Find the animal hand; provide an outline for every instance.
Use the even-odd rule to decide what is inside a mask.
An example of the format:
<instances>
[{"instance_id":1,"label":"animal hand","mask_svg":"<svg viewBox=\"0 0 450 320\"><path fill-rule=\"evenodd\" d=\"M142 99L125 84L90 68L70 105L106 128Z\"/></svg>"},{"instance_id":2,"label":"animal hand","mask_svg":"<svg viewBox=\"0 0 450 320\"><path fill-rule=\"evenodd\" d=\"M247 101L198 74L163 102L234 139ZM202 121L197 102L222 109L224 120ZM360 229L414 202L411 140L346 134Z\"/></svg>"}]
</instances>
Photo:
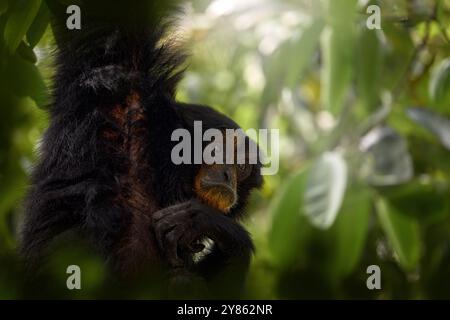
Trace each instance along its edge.
<instances>
[{"instance_id":1,"label":"animal hand","mask_svg":"<svg viewBox=\"0 0 450 320\"><path fill-rule=\"evenodd\" d=\"M200 252L205 248L199 241L206 237L213 239L215 233L213 229L215 225L211 218L215 216L224 216L219 211L206 205L195 199L182 203L168 207L159 211L154 214L152 224L157 242L160 249L164 254L170 266L174 268L187 267L192 263L193 254Z\"/></svg>"}]
</instances>

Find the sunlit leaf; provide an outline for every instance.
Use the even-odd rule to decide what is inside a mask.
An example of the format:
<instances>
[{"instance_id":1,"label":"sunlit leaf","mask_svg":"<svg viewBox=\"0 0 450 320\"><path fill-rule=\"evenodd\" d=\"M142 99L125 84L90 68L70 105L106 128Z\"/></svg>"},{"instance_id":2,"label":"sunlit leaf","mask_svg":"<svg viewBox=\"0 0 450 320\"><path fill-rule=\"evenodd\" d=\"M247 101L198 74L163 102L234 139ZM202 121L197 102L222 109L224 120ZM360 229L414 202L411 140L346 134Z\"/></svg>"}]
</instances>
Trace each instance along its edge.
<instances>
[{"instance_id":1,"label":"sunlit leaf","mask_svg":"<svg viewBox=\"0 0 450 320\"><path fill-rule=\"evenodd\" d=\"M357 6L357 0L323 0L327 15L327 18L330 24L335 25L353 23L347 20L350 17L355 17Z\"/></svg>"},{"instance_id":2,"label":"sunlit leaf","mask_svg":"<svg viewBox=\"0 0 450 320\"><path fill-rule=\"evenodd\" d=\"M356 60L357 62L357 67L356 72L358 96L361 100L364 111L369 112L373 111L378 105L379 96L381 84L380 77L382 62L382 54L381 45L377 30L370 30L367 28L362 28L358 39Z\"/></svg>"},{"instance_id":3,"label":"sunlit leaf","mask_svg":"<svg viewBox=\"0 0 450 320\"><path fill-rule=\"evenodd\" d=\"M379 186L400 184L410 180L413 175L413 166L411 156L408 150L408 146L406 140L395 131L388 127L378 127L371 131L361 139L360 148L364 153L364 160L362 166L362 174L367 177L368 182L373 185Z\"/></svg>"},{"instance_id":4,"label":"sunlit leaf","mask_svg":"<svg viewBox=\"0 0 450 320\"><path fill-rule=\"evenodd\" d=\"M431 78L430 85L429 89L431 97L440 110L450 111L450 58L447 58L440 63L433 72Z\"/></svg>"},{"instance_id":5,"label":"sunlit leaf","mask_svg":"<svg viewBox=\"0 0 450 320\"><path fill-rule=\"evenodd\" d=\"M352 17L353 17L356 10L356 1L352 0L346 0L344 1L327 1L328 10L327 15L329 24L325 29L322 35L322 54L323 58L322 75L322 101L326 109L331 112L336 116L340 115L347 96L349 87L353 74L355 51L355 25Z\"/></svg>"},{"instance_id":6,"label":"sunlit leaf","mask_svg":"<svg viewBox=\"0 0 450 320\"><path fill-rule=\"evenodd\" d=\"M323 20L318 19L305 29L297 39L293 39L285 54L283 61L289 61L292 63L286 64L286 81L285 85L288 87L292 87L298 83L306 67L310 65L312 57L319 44L320 37L324 24Z\"/></svg>"},{"instance_id":7,"label":"sunlit leaf","mask_svg":"<svg viewBox=\"0 0 450 320\"><path fill-rule=\"evenodd\" d=\"M5 27L4 34L5 42L11 54L16 50L31 24L37 13L41 4L41 0L16 0L10 11L10 13Z\"/></svg>"},{"instance_id":8,"label":"sunlit leaf","mask_svg":"<svg viewBox=\"0 0 450 320\"><path fill-rule=\"evenodd\" d=\"M265 73L266 83L261 100L262 105L267 105L274 103L278 100L283 87L293 87L299 82L305 70L310 64L313 55L318 46L321 32L323 28L324 24L323 20L318 19L305 28L298 34L282 43L275 53L265 63ZM289 60L291 63L284 63Z\"/></svg>"},{"instance_id":9,"label":"sunlit leaf","mask_svg":"<svg viewBox=\"0 0 450 320\"><path fill-rule=\"evenodd\" d=\"M409 108L407 111L408 116L413 120L418 123L438 137L439 140L446 149L450 150L450 119L439 115L430 110L422 108Z\"/></svg>"},{"instance_id":10,"label":"sunlit leaf","mask_svg":"<svg viewBox=\"0 0 450 320\"><path fill-rule=\"evenodd\" d=\"M335 220L338 212L341 207L342 202L345 192L347 181L347 166L345 161L341 155L335 152L329 152L322 155L313 166L310 171L308 178L307 187L304 197L304 212L314 226L323 229L329 228Z\"/></svg>"},{"instance_id":11,"label":"sunlit leaf","mask_svg":"<svg viewBox=\"0 0 450 320\"><path fill-rule=\"evenodd\" d=\"M394 208L384 199L379 199L376 203L378 216L382 229L383 229L400 265L407 271L412 271L418 264L421 254L421 242L419 225L415 219L400 212L399 212Z\"/></svg>"}]
</instances>

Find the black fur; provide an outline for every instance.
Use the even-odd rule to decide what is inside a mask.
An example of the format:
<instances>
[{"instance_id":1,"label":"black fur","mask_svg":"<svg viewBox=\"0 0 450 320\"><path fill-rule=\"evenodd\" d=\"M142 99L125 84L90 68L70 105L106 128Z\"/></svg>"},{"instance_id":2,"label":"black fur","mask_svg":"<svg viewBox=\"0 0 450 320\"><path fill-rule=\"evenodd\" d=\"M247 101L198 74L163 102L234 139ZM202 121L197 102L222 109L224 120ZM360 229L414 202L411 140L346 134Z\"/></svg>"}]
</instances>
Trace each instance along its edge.
<instances>
[{"instance_id":1,"label":"black fur","mask_svg":"<svg viewBox=\"0 0 450 320\"><path fill-rule=\"evenodd\" d=\"M169 264L165 250L156 243L154 215L161 221L169 220L184 230L187 238L193 239L204 233L214 238L217 245L208 265L208 259L194 270L205 276L220 264L225 265L235 257L244 257L246 266L253 246L247 232L233 219L195 202L192 188L197 166L191 165L174 165L170 159L172 149L171 134L177 128L191 128L194 120L202 120L205 127L238 127L232 120L208 107L184 104L175 101L174 95L184 57L169 41L164 41L164 22L152 23L147 26L88 20L81 31L67 32L55 20L55 33L58 41L57 70L50 114L50 125L42 140L40 160L33 172L30 190L26 201L21 246L23 256L30 266L39 266L49 244L58 236L67 231L74 231L91 242L113 265L120 274L137 274L147 265ZM251 189L261 184L259 166L255 166L255 171L249 184L240 188L240 202L231 216L239 216ZM189 204L189 214L179 211L180 203Z\"/></svg>"}]
</instances>

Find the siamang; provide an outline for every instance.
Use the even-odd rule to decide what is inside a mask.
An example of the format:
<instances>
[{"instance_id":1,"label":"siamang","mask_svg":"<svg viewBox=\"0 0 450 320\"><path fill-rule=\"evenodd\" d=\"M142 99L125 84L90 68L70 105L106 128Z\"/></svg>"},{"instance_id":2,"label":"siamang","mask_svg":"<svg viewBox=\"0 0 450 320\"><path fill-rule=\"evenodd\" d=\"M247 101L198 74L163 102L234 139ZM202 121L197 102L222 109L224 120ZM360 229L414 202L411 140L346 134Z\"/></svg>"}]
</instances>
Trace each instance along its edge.
<instances>
[{"instance_id":1,"label":"siamang","mask_svg":"<svg viewBox=\"0 0 450 320\"><path fill-rule=\"evenodd\" d=\"M181 78L185 55L167 35L167 23L170 12L154 1L82 1L80 5L83 17L81 30L68 31L65 26L65 8L56 0L47 0L54 17L53 28L58 48L56 55L57 70L55 75L52 104L49 108L50 123L40 145L40 160L33 170L30 189L26 201L21 243L21 252L28 265L35 268L40 265L50 243L67 232L73 232L84 239L88 239L122 277L134 276L157 265L172 270L184 270L207 279L219 275L224 266L240 266L243 271L249 260L253 246L248 233L238 222L250 192L261 185L260 165L255 164L246 169L245 179L237 180L233 188L235 197L224 215L224 209L206 201L204 190L197 182L205 165L176 165L171 160L171 152L176 143L171 140L172 131L181 128L192 130L194 121L202 121L204 128L240 128L235 122L209 107L177 102L175 98L176 85ZM204 247L198 242L206 237L213 241L208 253L200 262L195 263L193 257Z\"/></svg>"}]
</instances>

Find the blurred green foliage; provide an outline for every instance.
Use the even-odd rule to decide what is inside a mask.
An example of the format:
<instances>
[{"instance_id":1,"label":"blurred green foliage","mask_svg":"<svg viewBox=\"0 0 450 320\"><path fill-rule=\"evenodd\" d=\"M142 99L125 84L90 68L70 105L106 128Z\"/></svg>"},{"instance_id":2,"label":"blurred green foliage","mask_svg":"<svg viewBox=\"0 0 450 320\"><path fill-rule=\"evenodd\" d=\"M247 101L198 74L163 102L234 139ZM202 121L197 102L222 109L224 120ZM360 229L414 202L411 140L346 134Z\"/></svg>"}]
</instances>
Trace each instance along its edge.
<instances>
[{"instance_id":1,"label":"blurred green foliage","mask_svg":"<svg viewBox=\"0 0 450 320\"><path fill-rule=\"evenodd\" d=\"M178 93L180 100L212 105L233 118L244 128L280 128L280 172L274 176L267 176L264 189L252 198L246 223L254 238L257 250L250 270L245 297L253 298L450 298L450 189L450 0L380 0L376 1L336 0L194 0L187 3L184 16L180 21L181 36L190 45L191 57L188 70ZM49 21L50 15L44 0L0 0L0 298L42 297L99 298L110 296L113 288L99 260L78 248L68 248L51 259L49 270L45 277L48 288L30 288L24 281L16 253L17 233L22 211L21 202L27 186L27 176L36 157L39 140L47 124L45 109L50 100L48 90L54 70L51 55L54 43ZM83 290L78 293L65 290L66 266L77 263L83 269ZM366 288L367 266L380 265L382 276L382 289L370 291ZM367 8L373 3L381 7L381 30L367 29ZM148 286L140 291L122 292L120 296L135 298L155 297Z\"/></svg>"}]
</instances>

